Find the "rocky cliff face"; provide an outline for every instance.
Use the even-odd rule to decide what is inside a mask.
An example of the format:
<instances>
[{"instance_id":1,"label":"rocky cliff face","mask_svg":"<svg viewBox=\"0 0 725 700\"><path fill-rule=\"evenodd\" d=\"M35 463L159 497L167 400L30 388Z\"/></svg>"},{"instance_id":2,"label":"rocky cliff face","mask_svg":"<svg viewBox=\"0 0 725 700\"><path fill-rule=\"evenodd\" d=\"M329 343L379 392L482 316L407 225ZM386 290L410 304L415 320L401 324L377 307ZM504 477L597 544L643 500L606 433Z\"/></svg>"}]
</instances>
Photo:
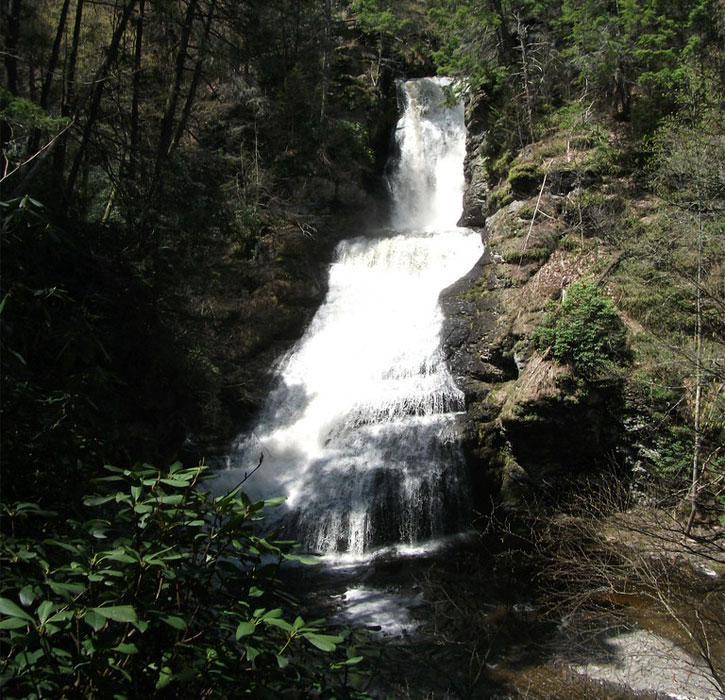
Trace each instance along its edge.
<instances>
[{"instance_id":1,"label":"rocky cliff face","mask_svg":"<svg viewBox=\"0 0 725 700\"><path fill-rule=\"evenodd\" d=\"M514 510L566 484L573 474L589 470L606 461L620 437L612 409L618 405L620 389L615 382L588 383L577 377L571 368L555 363L546 352L535 351L528 339L548 301L560 300L571 282L594 273L601 263L593 252L584 253L571 243L572 232L567 217L569 199L584 173L571 167L571 153L553 157L543 167L534 150L522 153L513 161L506 181L489 184L485 166L487 104L479 97L468 104L468 151L465 165L466 191L460 224L480 229L486 246L485 253L468 274L440 295L446 319L441 342L456 380L466 397L467 412L461 426L475 494L482 506L493 497Z\"/></svg>"}]
</instances>

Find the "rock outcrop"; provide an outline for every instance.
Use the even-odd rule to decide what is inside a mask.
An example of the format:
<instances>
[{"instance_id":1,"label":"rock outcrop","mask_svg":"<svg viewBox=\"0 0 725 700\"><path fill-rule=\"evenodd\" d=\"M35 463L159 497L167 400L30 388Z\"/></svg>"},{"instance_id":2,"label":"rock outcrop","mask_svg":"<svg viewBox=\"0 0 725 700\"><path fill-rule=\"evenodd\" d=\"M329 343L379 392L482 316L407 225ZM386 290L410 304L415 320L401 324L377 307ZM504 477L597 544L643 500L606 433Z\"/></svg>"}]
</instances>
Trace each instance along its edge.
<instances>
[{"instance_id":1,"label":"rock outcrop","mask_svg":"<svg viewBox=\"0 0 725 700\"><path fill-rule=\"evenodd\" d=\"M464 194L463 213L458 223L462 226L477 228L485 226L485 217L488 194L488 184L485 177L485 146L489 125L489 105L485 96L481 93L471 97L466 106L466 119L468 132L467 139L466 155L464 161L464 173L466 186Z\"/></svg>"},{"instance_id":2,"label":"rock outcrop","mask_svg":"<svg viewBox=\"0 0 725 700\"><path fill-rule=\"evenodd\" d=\"M592 273L597 264L596 255L573 246L571 229L565 218L567 204L580 173L552 157L544 166L528 149L512 162L509 178L492 188L486 180L485 155L488 104L481 97L468 104L468 151L465 164L466 188L463 214L458 224L480 229L486 246L484 255L466 276L441 293L445 319L441 343L453 375L466 397L466 414L461 419L461 429L476 499L482 507L493 499L512 509L527 505L548 493L557 494L575 474L592 469L607 460L618 440L617 422L611 409L618 405L620 388L615 382L590 382L578 377L572 368L555 363L546 352L537 351L530 341L530 334L537 325L548 302L561 300L569 284ZM506 193L500 200L490 201L493 190Z\"/></svg>"}]
</instances>

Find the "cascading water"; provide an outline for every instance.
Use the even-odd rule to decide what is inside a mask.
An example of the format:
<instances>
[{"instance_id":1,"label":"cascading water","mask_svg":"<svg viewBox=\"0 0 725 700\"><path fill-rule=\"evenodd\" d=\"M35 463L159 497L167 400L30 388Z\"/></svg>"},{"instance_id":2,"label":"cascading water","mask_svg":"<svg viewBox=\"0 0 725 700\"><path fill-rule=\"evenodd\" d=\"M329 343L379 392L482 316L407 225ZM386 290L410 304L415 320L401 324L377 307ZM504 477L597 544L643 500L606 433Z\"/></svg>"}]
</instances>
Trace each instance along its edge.
<instances>
[{"instance_id":1,"label":"cascading water","mask_svg":"<svg viewBox=\"0 0 725 700\"><path fill-rule=\"evenodd\" d=\"M261 451L264 464L244 486L255 497L286 496L283 517L289 526L287 533L315 551L360 555L384 544L414 544L457 531L466 526L469 510L464 467L454 424L464 399L449 374L439 348L442 314L437 302L439 293L467 272L483 251L479 234L454 227L461 210L465 132L462 105L445 106L444 80L427 78L399 84L403 113L396 129L397 155L389 180L394 209L392 230L340 242L330 271L329 294L301 340L279 366L277 388L269 395L262 417L252 435L242 438L229 459L230 469L221 482L231 484L254 466Z\"/></svg>"}]
</instances>

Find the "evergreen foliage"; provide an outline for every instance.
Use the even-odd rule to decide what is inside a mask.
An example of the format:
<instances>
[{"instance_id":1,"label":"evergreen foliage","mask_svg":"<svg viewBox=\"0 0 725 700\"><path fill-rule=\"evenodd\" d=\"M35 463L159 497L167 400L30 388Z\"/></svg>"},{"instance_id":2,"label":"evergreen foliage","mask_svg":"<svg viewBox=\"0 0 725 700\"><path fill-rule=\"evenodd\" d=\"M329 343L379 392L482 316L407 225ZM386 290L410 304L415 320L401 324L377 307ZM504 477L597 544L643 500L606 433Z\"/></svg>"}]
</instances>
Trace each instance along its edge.
<instances>
[{"instance_id":1,"label":"evergreen foliage","mask_svg":"<svg viewBox=\"0 0 725 700\"><path fill-rule=\"evenodd\" d=\"M542 349L550 348L553 356L558 362L571 363L582 376L592 379L613 368L628 358L626 331L613 302L601 293L597 286L590 282L583 281L572 284L561 304L550 303L541 324L532 336L532 340Z\"/></svg>"},{"instance_id":2,"label":"evergreen foliage","mask_svg":"<svg viewBox=\"0 0 725 700\"><path fill-rule=\"evenodd\" d=\"M676 109L674 95L685 82L689 63L719 70L723 60L719 42L724 19L717 3L707 0L684 4L655 0L617 2L566 0L562 3L538 0L493 0L463 3L435 0L430 12L440 37L440 46L434 55L440 71L458 77L473 92L485 92L490 103L493 117L488 139L495 148L491 155L492 162L510 148L520 148L544 135L546 114L577 99L597 106L599 111L631 124L637 135L653 132L660 119ZM709 15L715 22L702 21Z\"/></svg>"}]
</instances>

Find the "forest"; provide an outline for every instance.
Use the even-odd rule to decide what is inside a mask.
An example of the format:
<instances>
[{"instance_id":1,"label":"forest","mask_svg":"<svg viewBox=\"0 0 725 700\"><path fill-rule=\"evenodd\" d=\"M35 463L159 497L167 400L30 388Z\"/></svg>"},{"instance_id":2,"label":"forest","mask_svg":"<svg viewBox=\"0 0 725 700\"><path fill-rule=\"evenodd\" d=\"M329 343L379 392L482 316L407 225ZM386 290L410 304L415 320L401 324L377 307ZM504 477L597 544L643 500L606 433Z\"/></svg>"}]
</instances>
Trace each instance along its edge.
<instances>
[{"instance_id":1,"label":"forest","mask_svg":"<svg viewBox=\"0 0 725 700\"><path fill-rule=\"evenodd\" d=\"M503 671L495 656L526 628L579 617L590 632L605 617L613 627L636 618L695 657L716 698L725 693L725 6L715 0L1 0L0 158L1 254L0 690L4 698L655 698L657 694L588 681L534 662ZM387 216L386 163L397 116L396 80L434 75L454 78L451 100L464 100L468 132L462 224L481 230L491 258L484 274L452 292L486 370L463 381L468 416L463 436L476 508L480 545L420 575L431 607L431 646L450 654L450 684L444 691L377 680L434 652L382 643L363 630L337 625L298 603L281 571L316 561L296 543L264 529L264 516L279 500L252 501L241 485L223 496L210 491L213 460L254 420L272 383L274 362L297 341L325 296L334 245ZM534 624L507 601L501 618L476 587L490 572L531 581L541 611ZM496 323L480 320L494 308Z\"/></svg>"}]
</instances>

